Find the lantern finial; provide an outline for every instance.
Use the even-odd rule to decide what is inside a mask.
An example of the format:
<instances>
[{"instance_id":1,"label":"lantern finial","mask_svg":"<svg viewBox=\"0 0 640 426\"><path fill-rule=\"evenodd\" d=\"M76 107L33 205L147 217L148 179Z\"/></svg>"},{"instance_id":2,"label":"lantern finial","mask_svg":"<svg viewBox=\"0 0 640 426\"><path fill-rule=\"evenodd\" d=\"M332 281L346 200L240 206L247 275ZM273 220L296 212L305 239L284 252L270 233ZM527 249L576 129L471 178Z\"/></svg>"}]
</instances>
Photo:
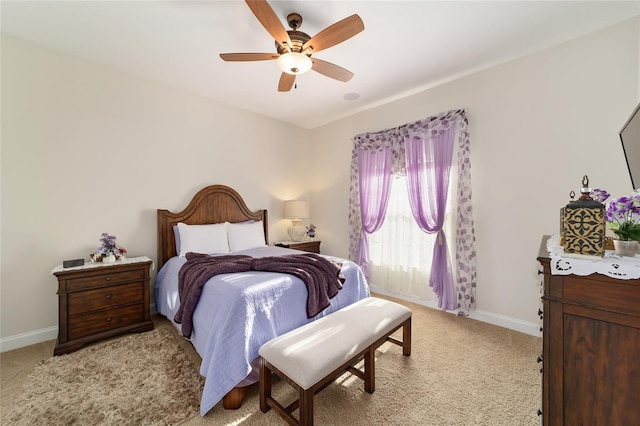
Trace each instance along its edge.
<instances>
[{"instance_id":1,"label":"lantern finial","mask_svg":"<svg viewBox=\"0 0 640 426\"><path fill-rule=\"evenodd\" d=\"M589 179L587 175L584 175L582 181L581 195L579 199L580 200L593 200L590 196L591 189L589 186Z\"/></svg>"}]
</instances>

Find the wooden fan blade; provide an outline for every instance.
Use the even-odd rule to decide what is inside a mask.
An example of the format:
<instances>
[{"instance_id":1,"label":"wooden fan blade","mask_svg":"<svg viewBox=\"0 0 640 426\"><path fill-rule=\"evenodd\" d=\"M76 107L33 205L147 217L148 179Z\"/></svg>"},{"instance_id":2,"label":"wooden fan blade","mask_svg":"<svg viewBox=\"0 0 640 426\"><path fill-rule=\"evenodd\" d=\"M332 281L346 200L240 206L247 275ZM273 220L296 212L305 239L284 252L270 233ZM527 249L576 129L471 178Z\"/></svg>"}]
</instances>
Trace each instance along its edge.
<instances>
[{"instance_id":1,"label":"wooden fan blade","mask_svg":"<svg viewBox=\"0 0 640 426\"><path fill-rule=\"evenodd\" d=\"M277 59L280 55L273 53L224 53L219 56L225 61L254 61L273 60Z\"/></svg>"},{"instance_id":2,"label":"wooden fan blade","mask_svg":"<svg viewBox=\"0 0 640 426\"><path fill-rule=\"evenodd\" d=\"M344 82L348 82L354 75L353 73L343 68L332 63L317 59L312 57L312 69L317 72L331 78Z\"/></svg>"},{"instance_id":3,"label":"wooden fan blade","mask_svg":"<svg viewBox=\"0 0 640 426\"><path fill-rule=\"evenodd\" d=\"M277 43L288 49L291 45L291 41L289 35L281 22L271 7L266 0L245 0L251 10L258 20Z\"/></svg>"},{"instance_id":4,"label":"wooden fan blade","mask_svg":"<svg viewBox=\"0 0 640 426\"><path fill-rule=\"evenodd\" d=\"M282 72L279 82L278 89L279 92L286 92L290 91L294 84L296 77L297 76L290 74Z\"/></svg>"},{"instance_id":5,"label":"wooden fan blade","mask_svg":"<svg viewBox=\"0 0 640 426\"><path fill-rule=\"evenodd\" d=\"M322 50L326 49L344 41L354 36L364 30L364 23L356 13L326 28L306 42L302 48L303 53L308 48L312 48L312 53L316 53Z\"/></svg>"}]
</instances>

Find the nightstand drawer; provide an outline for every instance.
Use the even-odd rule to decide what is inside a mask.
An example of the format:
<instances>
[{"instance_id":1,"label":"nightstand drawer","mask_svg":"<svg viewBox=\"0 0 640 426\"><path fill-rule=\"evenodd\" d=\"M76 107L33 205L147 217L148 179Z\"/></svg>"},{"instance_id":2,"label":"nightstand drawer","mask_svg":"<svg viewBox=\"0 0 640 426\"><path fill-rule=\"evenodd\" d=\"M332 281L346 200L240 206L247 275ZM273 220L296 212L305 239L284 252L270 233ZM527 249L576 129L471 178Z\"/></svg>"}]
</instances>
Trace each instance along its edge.
<instances>
[{"instance_id":1,"label":"nightstand drawer","mask_svg":"<svg viewBox=\"0 0 640 426\"><path fill-rule=\"evenodd\" d=\"M68 315L74 315L104 309L130 303L143 302L143 282L137 282L133 283L113 286L84 291L68 293Z\"/></svg>"},{"instance_id":2,"label":"nightstand drawer","mask_svg":"<svg viewBox=\"0 0 640 426\"><path fill-rule=\"evenodd\" d=\"M141 322L144 318L144 306L141 302L140 304L113 309L71 317L68 320L68 334L70 340L76 339L87 336Z\"/></svg>"},{"instance_id":3,"label":"nightstand drawer","mask_svg":"<svg viewBox=\"0 0 640 426\"><path fill-rule=\"evenodd\" d=\"M275 243L276 246L314 253L319 254L320 252L320 240L313 240L315 241L295 242L285 242Z\"/></svg>"},{"instance_id":4,"label":"nightstand drawer","mask_svg":"<svg viewBox=\"0 0 640 426\"><path fill-rule=\"evenodd\" d=\"M145 270L138 269L134 270L106 273L103 270L100 274L77 278L67 280L67 290L70 291L96 287L107 285L111 285L123 282L138 280L143 280L145 277Z\"/></svg>"},{"instance_id":5,"label":"nightstand drawer","mask_svg":"<svg viewBox=\"0 0 640 426\"><path fill-rule=\"evenodd\" d=\"M599 308L632 313L637 313L640 305L640 294L637 283L630 280L616 280L604 277L600 280L589 277L575 276L571 275L564 278L563 287L563 296L566 300L589 304Z\"/></svg>"}]
</instances>

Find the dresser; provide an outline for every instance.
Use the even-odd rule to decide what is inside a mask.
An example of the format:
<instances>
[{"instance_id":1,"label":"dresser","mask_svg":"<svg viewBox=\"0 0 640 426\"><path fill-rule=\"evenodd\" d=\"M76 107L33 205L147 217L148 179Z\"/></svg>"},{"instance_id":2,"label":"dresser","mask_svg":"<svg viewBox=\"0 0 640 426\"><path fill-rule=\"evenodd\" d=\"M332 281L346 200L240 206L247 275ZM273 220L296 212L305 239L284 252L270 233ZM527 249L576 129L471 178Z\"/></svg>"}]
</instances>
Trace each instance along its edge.
<instances>
[{"instance_id":1,"label":"dresser","mask_svg":"<svg viewBox=\"0 0 640 426\"><path fill-rule=\"evenodd\" d=\"M281 242L275 244L276 246L310 252L320 254L320 245L321 241L317 240L312 241L294 242L293 241Z\"/></svg>"},{"instance_id":2,"label":"dresser","mask_svg":"<svg viewBox=\"0 0 640 426\"><path fill-rule=\"evenodd\" d=\"M538 261L542 264L543 284L542 310L543 326L542 383L542 417L544 426L565 425L598 425L607 426L640 424L640 279L617 279L596 273L584 276L552 274L551 258L546 250L546 236L540 247Z\"/></svg>"},{"instance_id":3,"label":"dresser","mask_svg":"<svg viewBox=\"0 0 640 426\"><path fill-rule=\"evenodd\" d=\"M139 332L153 330L153 324L150 318L150 268L152 261L147 257L137 257L116 262L112 264L92 263L79 267L65 269L60 266L54 268L53 273L58 279L59 327L58 337L54 350L54 355L59 355L75 351L85 344L127 332Z\"/></svg>"}]
</instances>

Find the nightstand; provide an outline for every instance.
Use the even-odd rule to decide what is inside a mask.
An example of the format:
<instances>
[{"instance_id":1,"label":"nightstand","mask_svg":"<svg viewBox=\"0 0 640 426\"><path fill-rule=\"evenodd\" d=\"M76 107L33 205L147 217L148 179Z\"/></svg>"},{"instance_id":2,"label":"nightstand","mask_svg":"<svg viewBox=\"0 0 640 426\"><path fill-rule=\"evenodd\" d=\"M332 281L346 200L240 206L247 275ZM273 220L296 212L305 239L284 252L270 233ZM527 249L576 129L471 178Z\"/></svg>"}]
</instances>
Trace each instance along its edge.
<instances>
[{"instance_id":1,"label":"nightstand","mask_svg":"<svg viewBox=\"0 0 640 426\"><path fill-rule=\"evenodd\" d=\"M280 242L275 244L276 246L281 247L299 250L309 252L316 253L320 254L320 245L321 241L317 240L313 241L309 241L297 242L290 241Z\"/></svg>"},{"instance_id":2,"label":"nightstand","mask_svg":"<svg viewBox=\"0 0 640 426\"><path fill-rule=\"evenodd\" d=\"M111 264L89 263L79 267L67 268L57 267L51 272L58 278L59 318L59 332L53 356L76 351L85 344L123 333L148 331L153 329L153 323L150 317L150 275L149 271L152 260L145 256L117 261Z\"/></svg>"}]
</instances>

